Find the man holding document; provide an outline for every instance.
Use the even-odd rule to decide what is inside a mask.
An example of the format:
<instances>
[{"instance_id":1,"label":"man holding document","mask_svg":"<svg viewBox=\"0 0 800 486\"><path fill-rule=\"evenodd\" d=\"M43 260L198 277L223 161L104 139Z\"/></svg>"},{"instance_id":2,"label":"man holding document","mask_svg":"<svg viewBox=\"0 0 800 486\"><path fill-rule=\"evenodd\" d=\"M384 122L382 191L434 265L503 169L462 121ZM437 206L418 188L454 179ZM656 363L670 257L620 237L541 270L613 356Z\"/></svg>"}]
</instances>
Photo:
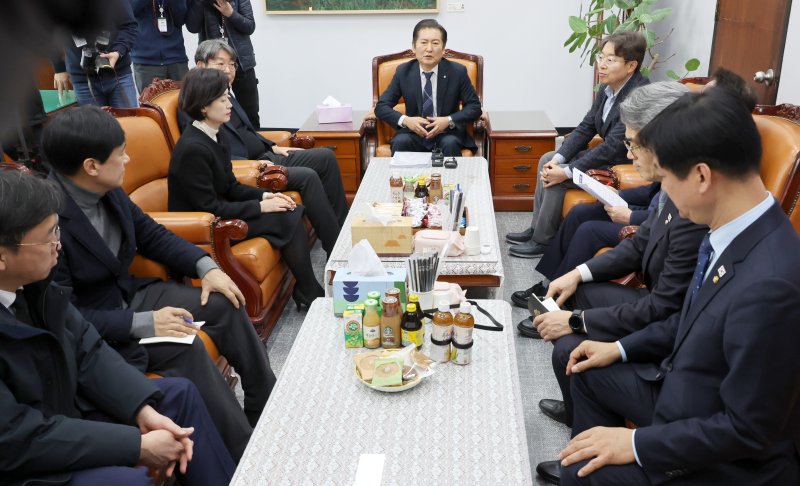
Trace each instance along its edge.
<instances>
[{"instance_id":1,"label":"man holding document","mask_svg":"<svg viewBox=\"0 0 800 486\"><path fill-rule=\"evenodd\" d=\"M569 393L569 380L564 371L571 351L583 340L613 341L669 316L679 310L696 264L698 246L708 228L681 217L674 204L663 190L653 196L651 214L633 237L622 242L615 248L593 258L552 282L546 296L555 298L558 305L566 304L571 311L561 310L540 315L531 321L542 339L554 342L553 367L565 401L542 399L540 407L546 415L568 425L572 423L572 408ZM661 111L687 92L686 87L672 81L651 84L633 91L620 107L622 121L625 125L625 144L628 148L628 155L643 178L652 181L661 181L654 154L638 145L637 133ZM638 290L609 281L632 272L640 272L646 287ZM525 320L519 330L530 333L534 328L525 329Z\"/></svg>"}]
</instances>

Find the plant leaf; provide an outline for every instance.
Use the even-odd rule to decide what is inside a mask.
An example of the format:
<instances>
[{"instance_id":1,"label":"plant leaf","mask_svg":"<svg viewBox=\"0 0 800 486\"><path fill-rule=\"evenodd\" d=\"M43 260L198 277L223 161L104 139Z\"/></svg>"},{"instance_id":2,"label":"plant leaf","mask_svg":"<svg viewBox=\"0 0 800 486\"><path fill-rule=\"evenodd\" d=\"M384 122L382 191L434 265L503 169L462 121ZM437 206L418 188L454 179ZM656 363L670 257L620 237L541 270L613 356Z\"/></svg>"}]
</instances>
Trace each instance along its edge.
<instances>
[{"instance_id":1,"label":"plant leaf","mask_svg":"<svg viewBox=\"0 0 800 486\"><path fill-rule=\"evenodd\" d=\"M669 16L672 12L672 8L664 8L655 10L649 13L652 18L651 22L656 22L660 21Z\"/></svg>"},{"instance_id":2,"label":"plant leaf","mask_svg":"<svg viewBox=\"0 0 800 486\"><path fill-rule=\"evenodd\" d=\"M619 26L619 22L616 16L609 16L604 22L606 30L607 33L610 34L614 32L617 28Z\"/></svg>"},{"instance_id":3,"label":"plant leaf","mask_svg":"<svg viewBox=\"0 0 800 486\"><path fill-rule=\"evenodd\" d=\"M648 49L653 47L657 38L657 35L655 31L646 28L645 32L645 36L647 41L647 45Z\"/></svg>"},{"instance_id":4,"label":"plant leaf","mask_svg":"<svg viewBox=\"0 0 800 486\"><path fill-rule=\"evenodd\" d=\"M642 13L638 18L639 22L640 22L644 24L650 23L654 21L652 16L648 13Z\"/></svg>"},{"instance_id":5,"label":"plant leaf","mask_svg":"<svg viewBox=\"0 0 800 486\"><path fill-rule=\"evenodd\" d=\"M666 72L666 76L674 80L679 80L680 78L677 73L676 74L674 70L669 70Z\"/></svg>"},{"instance_id":6,"label":"plant leaf","mask_svg":"<svg viewBox=\"0 0 800 486\"><path fill-rule=\"evenodd\" d=\"M640 70L641 75L647 77L651 72L651 68L646 67L642 67Z\"/></svg>"},{"instance_id":7,"label":"plant leaf","mask_svg":"<svg viewBox=\"0 0 800 486\"><path fill-rule=\"evenodd\" d=\"M578 17L574 16L570 16L568 20L569 21L569 25L573 32L579 33L583 33L588 32L588 26L586 22L582 19Z\"/></svg>"},{"instance_id":8,"label":"plant leaf","mask_svg":"<svg viewBox=\"0 0 800 486\"><path fill-rule=\"evenodd\" d=\"M690 72L698 69L701 63L700 63L699 59L695 58L693 58L688 60L685 64L685 69Z\"/></svg>"},{"instance_id":9,"label":"plant leaf","mask_svg":"<svg viewBox=\"0 0 800 486\"><path fill-rule=\"evenodd\" d=\"M570 44L576 39L579 34L574 32L573 32L569 38L564 42L563 46L565 47Z\"/></svg>"}]
</instances>

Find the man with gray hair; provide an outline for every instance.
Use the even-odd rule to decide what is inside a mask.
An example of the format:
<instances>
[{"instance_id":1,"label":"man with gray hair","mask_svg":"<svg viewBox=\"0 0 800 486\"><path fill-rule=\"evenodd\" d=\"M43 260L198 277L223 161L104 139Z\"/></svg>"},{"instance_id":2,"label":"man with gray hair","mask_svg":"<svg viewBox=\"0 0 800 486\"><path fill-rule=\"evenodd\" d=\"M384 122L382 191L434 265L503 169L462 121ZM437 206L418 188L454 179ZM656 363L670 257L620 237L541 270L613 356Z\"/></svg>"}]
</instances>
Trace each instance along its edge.
<instances>
[{"instance_id":1,"label":"man with gray hair","mask_svg":"<svg viewBox=\"0 0 800 486\"><path fill-rule=\"evenodd\" d=\"M696 264L697 249L708 228L681 217L676 207L665 192L661 191L653 197L651 214L633 237L624 241L614 249L591 259L550 284L547 294L571 309L539 315L532 322L544 340L554 341L553 367L565 401L544 399L539 406L546 415L568 425L572 423L572 409L569 393L569 378L564 374L570 353L582 340L612 341L668 317L680 309ZM662 110L687 92L685 87L672 80L640 87L633 91L620 106L621 121L625 124L625 143L629 158L645 180L660 182L656 157L652 152L639 146L637 139L638 132ZM609 281L632 272L640 272L647 288L635 289Z\"/></svg>"},{"instance_id":2,"label":"man with gray hair","mask_svg":"<svg viewBox=\"0 0 800 486\"><path fill-rule=\"evenodd\" d=\"M339 227L343 224L348 211L345 198L341 173L335 154L328 148L305 149L279 146L261 135L251 123L243 108L231 92L230 99L232 104L231 119L220 128L220 133L224 133L233 159L262 160L291 168L289 176L289 186L294 190L313 182L308 179L318 177L327 197L327 201L334 214ZM237 62L235 50L222 39L210 39L200 43L195 54L196 67L217 69L225 72L231 85L236 77ZM184 114L180 119L182 128L192 122ZM311 211L307 199L308 191L304 191L303 198L307 211Z\"/></svg>"}]
</instances>

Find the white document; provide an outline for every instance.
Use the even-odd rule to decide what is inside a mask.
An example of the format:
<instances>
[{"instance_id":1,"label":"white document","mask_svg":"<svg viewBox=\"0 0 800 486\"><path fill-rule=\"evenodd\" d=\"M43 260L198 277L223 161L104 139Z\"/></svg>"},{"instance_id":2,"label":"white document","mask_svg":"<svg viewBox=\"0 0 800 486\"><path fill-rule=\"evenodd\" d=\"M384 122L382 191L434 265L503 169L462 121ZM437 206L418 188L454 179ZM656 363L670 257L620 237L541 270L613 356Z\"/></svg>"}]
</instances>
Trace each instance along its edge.
<instances>
[{"instance_id":1,"label":"white document","mask_svg":"<svg viewBox=\"0 0 800 486\"><path fill-rule=\"evenodd\" d=\"M382 476L385 460L385 454L361 454L359 460L354 486L381 486Z\"/></svg>"},{"instance_id":2,"label":"white document","mask_svg":"<svg viewBox=\"0 0 800 486\"><path fill-rule=\"evenodd\" d=\"M401 152L397 151L391 158L390 167L395 168L425 168L430 167L431 161L431 152Z\"/></svg>"},{"instance_id":3,"label":"white document","mask_svg":"<svg viewBox=\"0 0 800 486\"><path fill-rule=\"evenodd\" d=\"M628 207L627 202L622 199L619 195L607 186L597 181L580 170L572 168L573 182L582 189L597 199L603 204L607 206L619 206Z\"/></svg>"},{"instance_id":4,"label":"white document","mask_svg":"<svg viewBox=\"0 0 800 486\"><path fill-rule=\"evenodd\" d=\"M197 335L188 335L184 337L157 337L141 338L139 342L141 344L169 343L188 344L192 344L196 336ZM205 323L205 321L194 321L193 324L198 328L202 327Z\"/></svg>"}]
</instances>

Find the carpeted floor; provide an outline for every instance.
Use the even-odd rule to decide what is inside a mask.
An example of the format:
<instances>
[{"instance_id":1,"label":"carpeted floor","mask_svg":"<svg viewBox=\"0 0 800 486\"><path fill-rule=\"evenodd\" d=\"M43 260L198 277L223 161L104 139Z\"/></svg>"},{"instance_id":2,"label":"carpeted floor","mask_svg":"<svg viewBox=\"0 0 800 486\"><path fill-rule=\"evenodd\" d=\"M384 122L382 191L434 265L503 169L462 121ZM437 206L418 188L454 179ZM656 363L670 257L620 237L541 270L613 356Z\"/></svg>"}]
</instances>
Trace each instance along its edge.
<instances>
[{"instance_id":1,"label":"carpeted floor","mask_svg":"<svg viewBox=\"0 0 800 486\"><path fill-rule=\"evenodd\" d=\"M560 398L560 393L551 368L551 345L542 341L523 338L518 338L516 347L523 400L523 408L532 472L535 484L547 484L536 478L535 467L541 461L557 459L557 454L569 439L569 429L545 416L539 411L538 403L541 398ZM533 270L539 259L521 259L509 257L507 253L508 244L504 242L504 235L510 231L520 231L530 224L530 214L518 212L497 212L496 217L503 254L503 265L506 272L502 295L507 301L513 291L529 287L543 277ZM305 316L304 312L299 313L290 300L267 343L271 363L275 373L279 374ZM314 267L321 282L325 262L325 255L318 243L311 254ZM503 323L517 334L516 323L528 316L528 310L513 307L513 323ZM468 292L468 297L484 298L479 292Z\"/></svg>"}]
</instances>

